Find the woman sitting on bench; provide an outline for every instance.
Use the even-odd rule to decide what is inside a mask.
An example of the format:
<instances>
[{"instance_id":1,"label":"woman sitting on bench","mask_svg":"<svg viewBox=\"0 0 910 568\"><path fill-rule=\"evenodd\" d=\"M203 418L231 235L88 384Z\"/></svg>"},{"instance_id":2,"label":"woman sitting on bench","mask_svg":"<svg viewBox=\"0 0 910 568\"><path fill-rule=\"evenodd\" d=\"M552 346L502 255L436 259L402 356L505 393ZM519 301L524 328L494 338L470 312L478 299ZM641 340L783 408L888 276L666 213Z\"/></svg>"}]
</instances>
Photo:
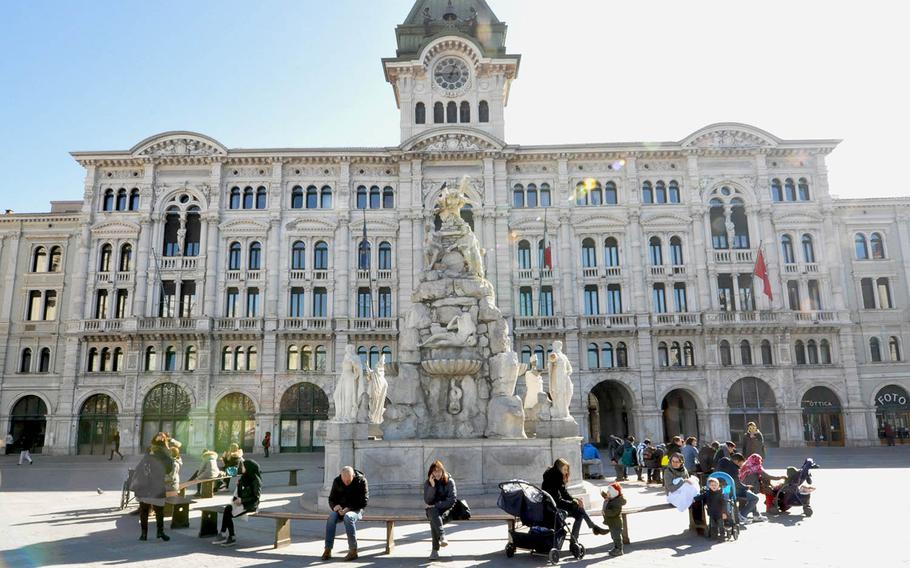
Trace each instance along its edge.
<instances>
[{"instance_id":1,"label":"woman sitting on bench","mask_svg":"<svg viewBox=\"0 0 910 568\"><path fill-rule=\"evenodd\" d=\"M240 477L237 484L235 495L231 504L226 506L223 513L221 530L218 538L212 543L226 546L232 546L236 544L233 518L256 511L260 500L262 483L259 464L252 460L240 460L239 465Z\"/></svg>"}]
</instances>

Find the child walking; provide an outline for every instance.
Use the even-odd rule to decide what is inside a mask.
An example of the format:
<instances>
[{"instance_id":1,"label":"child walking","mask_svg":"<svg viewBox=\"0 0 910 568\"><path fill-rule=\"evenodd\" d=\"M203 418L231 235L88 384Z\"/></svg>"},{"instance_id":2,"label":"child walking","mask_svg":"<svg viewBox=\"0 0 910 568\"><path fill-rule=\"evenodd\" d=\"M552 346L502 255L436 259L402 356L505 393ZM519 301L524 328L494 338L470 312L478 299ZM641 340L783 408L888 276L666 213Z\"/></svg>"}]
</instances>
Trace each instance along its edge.
<instances>
[{"instance_id":1,"label":"child walking","mask_svg":"<svg viewBox=\"0 0 910 568\"><path fill-rule=\"evenodd\" d=\"M622 507L627 503L622 494L622 486L618 483L613 483L600 493L604 499L603 512L604 522L609 529L614 545L613 549L609 552L609 556L613 557L623 555L622 531L623 527L622 516Z\"/></svg>"}]
</instances>

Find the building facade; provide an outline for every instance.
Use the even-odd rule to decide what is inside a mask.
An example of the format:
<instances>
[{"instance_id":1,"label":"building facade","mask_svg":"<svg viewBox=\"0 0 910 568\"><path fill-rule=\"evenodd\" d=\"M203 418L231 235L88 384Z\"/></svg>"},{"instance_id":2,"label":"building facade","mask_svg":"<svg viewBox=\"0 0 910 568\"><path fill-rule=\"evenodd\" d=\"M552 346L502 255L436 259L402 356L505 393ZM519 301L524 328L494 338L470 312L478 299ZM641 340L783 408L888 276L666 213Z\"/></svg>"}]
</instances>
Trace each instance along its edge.
<instances>
[{"instance_id":1,"label":"building facade","mask_svg":"<svg viewBox=\"0 0 910 568\"><path fill-rule=\"evenodd\" d=\"M504 109L521 60L504 49L506 27L483 1L419 0L397 32L399 52L382 63L401 115L401 144L384 148L295 148L236 150L200 133L169 132L147 138L129 150L72 153L86 171L83 202L53 202L50 213L0 215L0 423L15 441L30 435L41 451L57 454L105 454L117 429L125 449L135 452L158 430L170 431L194 449L226 447L232 441L256 451L268 430L281 451L310 451L321 447L336 374L346 346L352 344L371 367L383 352L389 361L390 412L396 412L395 371L397 340L423 260L422 245L440 187L468 176L468 205L463 212L486 251L486 269L523 360L543 360L554 339L562 340L575 370L575 413L585 437L599 443L610 433L662 439L681 432L709 439L738 439L747 421L756 421L771 444L879 444L886 421L904 436L910 421L910 371L902 341L910 332L910 199L834 199L829 191L825 159L837 140L783 140L750 125L715 123L674 142L522 146L505 142ZM753 274L760 250L766 263L772 298Z\"/></svg>"}]
</instances>

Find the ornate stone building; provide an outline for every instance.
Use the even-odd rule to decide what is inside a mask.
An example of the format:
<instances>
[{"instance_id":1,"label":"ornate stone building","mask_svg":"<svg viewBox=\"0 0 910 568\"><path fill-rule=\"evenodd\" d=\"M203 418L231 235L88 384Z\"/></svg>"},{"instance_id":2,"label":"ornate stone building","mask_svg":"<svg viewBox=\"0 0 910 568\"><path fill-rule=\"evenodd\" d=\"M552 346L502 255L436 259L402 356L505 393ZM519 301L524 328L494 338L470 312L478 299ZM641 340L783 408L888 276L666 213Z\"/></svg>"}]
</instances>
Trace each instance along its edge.
<instances>
[{"instance_id":1,"label":"ornate stone building","mask_svg":"<svg viewBox=\"0 0 910 568\"><path fill-rule=\"evenodd\" d=\"M910 302L910 199L834 199L829 191L825 159L838 140L783 140L750 125L714 124L673 142L524 146L506 143L504 109L521 60L505 50L506 27L483 0L419 0L397 31L397 56L382 61L401 115L401 143L392 147L232 149L200 133L168 132L150 137L128 150L72 153L86 171L83 202L54 202L49 213L0 215L0 425L16 439L30 431L46 453L106 453L113 430L119 428L125 449L136 452L154 430L167 429L196 449L236 442L255 450L268 430L283 452L320 448L338 364L350 343L371 366L386 352L392 414L420 394L395 391L397 340L423 258L424 237L441 185L469 176L468 204L462 212L486 250L485 266L523 359L543 358L556 338L562 340L575 370L574 413L586 437L600 442L610 433L664 438L680 432L707 439L737 439L747 421L756 420L770 443L877 444L885 420L904 433L910 419L908 366L904 349ZM773 301L752 274L760 249L767 263Z\"/></svg>"}]
</instances>

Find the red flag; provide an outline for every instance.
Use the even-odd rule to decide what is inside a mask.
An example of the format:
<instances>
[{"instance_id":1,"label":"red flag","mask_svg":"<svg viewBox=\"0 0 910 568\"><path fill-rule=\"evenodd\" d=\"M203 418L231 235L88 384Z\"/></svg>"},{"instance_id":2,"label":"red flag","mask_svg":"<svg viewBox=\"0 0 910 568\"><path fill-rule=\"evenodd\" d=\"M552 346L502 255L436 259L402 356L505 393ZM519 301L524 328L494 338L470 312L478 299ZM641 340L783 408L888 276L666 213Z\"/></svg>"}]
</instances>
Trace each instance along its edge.
<instances>
[{"instance_id":1,"label":"red flag","mask_svg":"<svg viewBox=\"0 0 910 568\"><path fill-rule=\"evenodd\" d=\"M553 266L552 261L552 252L550 243L547 234L546 210L545 208L544 227L543 239L544 247L544 254L543 263L545 268L552 270Z\"/></svg>"},{"instance_id":2,"label":"red flag","mask_svg":"<svg viewBox=\"0 0 910 568\"><path fill-rule=\"evenodd\" d=\"M767 268L762 249L759 249L759 253L755 265L753 272L754 277L761 279L763 286L763 292L769 299L769 301L773 300L770 280L768 275Z\"/></svg>"}]
</instances>

